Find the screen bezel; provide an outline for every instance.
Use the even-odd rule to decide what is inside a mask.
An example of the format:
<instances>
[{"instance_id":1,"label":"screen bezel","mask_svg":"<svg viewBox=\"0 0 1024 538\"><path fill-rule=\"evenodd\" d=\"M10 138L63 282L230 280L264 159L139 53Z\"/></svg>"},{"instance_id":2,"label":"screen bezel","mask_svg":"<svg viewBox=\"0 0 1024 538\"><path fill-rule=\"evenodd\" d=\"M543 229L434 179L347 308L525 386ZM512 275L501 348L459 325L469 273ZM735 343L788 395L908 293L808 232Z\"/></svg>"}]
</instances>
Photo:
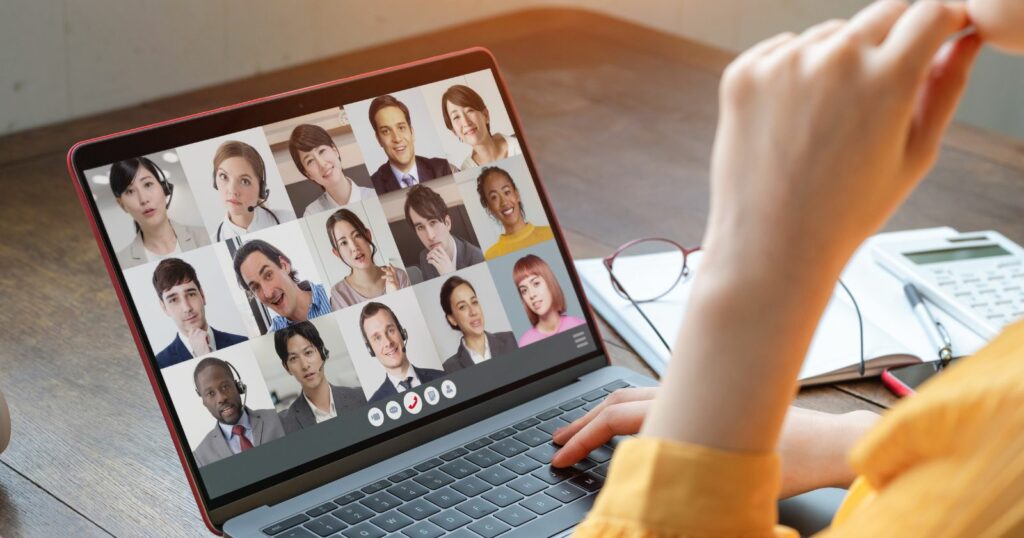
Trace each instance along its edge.
<instances>
[{"instance_id":1,"label":"screen bezel","mask_svg":"<svg viewBox=\"0 0 1024 538\"><path fill-rule=\"evenodd\" d=\"M330 82L81 142L72 147L68 154L68 169L87 215L146 370L207 525L218 530L228 518L263 504L273 504L305 490L334 480L353 470L342 464L349 459L361 468L418 444L423 438L416 435L428 430L454 431L472 423L470 410L512 392L518 398L500 398L509 406L535 397L534 390L520 390L528 387L547 390L572 382L575 378L609 364L593 313L588 304L565 239L535 165L522 125L492 54L484 48L473 48L345 79ZM170 395L155 365L155 354L142 334L141 318L128 297L128 287L92 196L84 172L116 161L178 147L194 142L265 125L322 110L486 69L493 74L539 194L571 280L596 344L595 351L570 360L551 364L551 368L386 433L365 440L212 500L198 479L198 469L185 441L184 429L170 410ZM370 448L376 457L367 458ZM380 451L382 443L391 449Z\"/></svg>"}]
</instances>

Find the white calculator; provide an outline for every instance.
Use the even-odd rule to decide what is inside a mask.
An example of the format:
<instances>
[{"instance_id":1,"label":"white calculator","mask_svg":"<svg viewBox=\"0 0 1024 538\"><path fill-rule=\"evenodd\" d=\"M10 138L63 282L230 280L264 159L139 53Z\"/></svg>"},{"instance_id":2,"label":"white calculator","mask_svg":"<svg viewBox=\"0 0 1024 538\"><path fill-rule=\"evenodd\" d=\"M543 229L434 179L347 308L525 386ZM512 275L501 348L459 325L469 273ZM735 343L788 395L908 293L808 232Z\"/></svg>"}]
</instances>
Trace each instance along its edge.
<instances>
[{"instance_id":1,"label":"white calculator","mask_svg":"<svg viewBox=\"0 0 1024 538\"><path fill-rule=\"evenodd\" d=\"M933 239L880 241L873 246L873 253L878 263L901 279L913 283L922 295L986 339L994 337L1006 324L1024 318L1024 248L995 231L964 233L951 231L949 235Z\"/></svg>"}]
</instances>

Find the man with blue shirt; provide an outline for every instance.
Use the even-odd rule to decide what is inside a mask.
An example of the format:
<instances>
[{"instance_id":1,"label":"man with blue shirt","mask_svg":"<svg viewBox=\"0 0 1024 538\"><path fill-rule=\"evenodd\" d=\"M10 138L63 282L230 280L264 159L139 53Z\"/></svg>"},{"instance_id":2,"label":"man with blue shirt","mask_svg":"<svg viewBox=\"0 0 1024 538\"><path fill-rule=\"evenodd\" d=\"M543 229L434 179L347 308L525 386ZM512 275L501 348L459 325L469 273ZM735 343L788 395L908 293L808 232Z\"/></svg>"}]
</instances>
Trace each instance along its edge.
<instances>
[{"instance_id":1,"label":"man with blue shirt","mask_svg":"<svg viewBox=\"0 0 1024 538\"><path fill-rule=\"evenodd\" d=\"M250 298L254 298L274 312L269 331L275 331L301 321L306 321L331 312L330 298L322 285L299 279L290 259L281 251L263 240L250 240L243 244L234 254L233 265L238 283Z\"/></svg>"},{"instance_id":2,"label":"man with blue shirt","mask_svg":"<svg viewBox=\"0 0 1024 538\"><path fill-rule=\"evenodd\" d=\"M206 317L206 299L194 268L186 262L177 258L169 258L160 262L153 273L152 282L160 301L163 312L173 320L178 332L173 341L155 356L159 368L164 368L245 341L247 337L219 331L210 326Z\"/></svg>"},{"instance_id":3,"label":"man with blue shirt","mask_svg":"<svg viewBox=\"0 0 1024 538\"><path fill-rule=\"evenodd\" d=\"M246 386L236 374L236 370L226 361L211 356L200 361L193 372L196 393L217 423L203 439L193 452L197 465L201 467L282 437L286 434L277 413L274 409L254 410L245 406L243 398L247 391Z\"/></svg>"},{"instance_id":4,"label":"man with blue shirt","mask_svg":"<svg viewBox=\"0 0 1024 538\"><path fill-rule=\"evenodd\" d=\"M415 154L415 135L407 106L390 94L373 99L369 107L369 119L379 144L389 159L370 177L374 187L379 194L407 188L425 181L450 175L455 171L449 162L443 158L419 156Z\"/></svg>"}]
</instances>

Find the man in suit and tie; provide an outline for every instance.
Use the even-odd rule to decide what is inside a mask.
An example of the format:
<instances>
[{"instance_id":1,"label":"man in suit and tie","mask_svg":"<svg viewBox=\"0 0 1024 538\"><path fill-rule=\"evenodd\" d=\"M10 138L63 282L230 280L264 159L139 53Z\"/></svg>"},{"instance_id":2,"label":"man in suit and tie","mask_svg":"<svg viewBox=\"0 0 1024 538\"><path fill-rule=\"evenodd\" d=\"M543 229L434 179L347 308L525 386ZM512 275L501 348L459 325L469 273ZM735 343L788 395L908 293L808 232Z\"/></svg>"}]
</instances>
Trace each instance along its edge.
<instances>
[{"instance_id":1,"label":"man in suit and tie","mask_svg":"<svg viewBox=\"0 0 1024 538\"><path fill-rule=\"evenodd\" d=\"M173 341L156 355L156 359L160 369L248 340L243 336L219 331L210 326L206 318L205 308L206 304L205 296L194 269L189 263L177 258L169 258L161 261L153 272L152 282L158 296L163 312L172 319L178 331Z\"/></svg>"},{"instance_id":2,"label":"man in suit and tie","mask_svg":"<svg viewBox=\"0 0 1024 538\"><path fill-rule=\"evenodd\" d=\"M390 94L373 99L369 107L369 120L374 131L378 142L387 156L388 161L381 165L370 177L378 195L412 186L431 179L452 175L454 169L446 159L419 156L415 154L415 135L407 106Z\"/></svg>"},{"instance_id":3,"label":"man in suit and tie","mask_svg":"<svg viewBox=\"0 0 1024 538\"><path fill-rule=\"evenodd\" d=\"M406 218L414 230L424 248L420 253L418 266L425 281L484 261L483 253L479 247L451 233L452 220L447 203L436 191L424 185L417 185L408 191L404 208Z\"/></svg>"},{"instance_id":4,"label":"man in suit and tie","mask_svg":"<svg viewBox=\"0 0 1024 538\"><path fill-rule=\"evenodd\" d=\"M197 465L201 467L282 437L285 433L277 412L271 409L255 410L245 407L242 397L248 391L232 365L218 358L208 357L200 360L194 371L194 381L197 394L202 398L203 403L217 423L194 450Z\"/></svg>"},{"instance_id":5,"label":"man in suit and tie","mask_svg":"<svg viewBox=\"0 0 1024 538\"><path fill-rule=\"evenodd\" d=\"M316 326L310 321L303 321L281 329L274 334L275 349L284 368L301 386L300 394L281 417L285 432L289 433L318 424L337 416L339 412L364 405L367 402L362 390L356 387L335 386L327 382L324 371L324 365L330 354L323 341Z\"/></svg>"},{"instance_id":6,"label":"man in suit and tie","mask_svg":"<svg viewBox=\"0 0 1024 538\"><path fill-rule=\"evenodd\" d=\"M443 284L440 293L440 302L448 323L453 330L460 331L463 335L456 353L443 362L444 371L448 373L475 365L518 348L514 334L510 331L491 333L485 331L485 317L474 288L470 282L459 276L452 276Z\"/></svg>"},{"instance_id":7,"label":"man in suit and tie","mask_svg":"<svg viewBox=\"0 0 1024 538\"><path fill-rule=\"evenodd\" d=\"M374 392L368 402L372 403L405 392L422 384L439 378L445 375L444 371L417 367L410 362L406 353L408 338L408 334L390 307L378 302L369 302L362 309L359 322L364 342L370 355L378 360L386 372L385 378L378 390Z\"/></svg>"}]
</instances>

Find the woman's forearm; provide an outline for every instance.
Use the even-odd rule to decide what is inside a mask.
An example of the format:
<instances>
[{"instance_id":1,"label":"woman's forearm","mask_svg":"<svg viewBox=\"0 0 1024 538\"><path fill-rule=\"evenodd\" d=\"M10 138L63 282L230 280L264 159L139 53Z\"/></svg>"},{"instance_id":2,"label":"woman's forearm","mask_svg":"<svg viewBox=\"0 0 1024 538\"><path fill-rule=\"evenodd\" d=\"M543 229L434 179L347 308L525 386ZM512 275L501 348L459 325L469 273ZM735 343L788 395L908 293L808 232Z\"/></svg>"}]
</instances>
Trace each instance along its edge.
<instances>
[{"instance_id":1,"label":"woman's forearm","mask_svg":"<svg viewBox=\"0 0 1024 538\"><path fill-rule=\"evenodd\" d=\"M811 272L763 267L739 268L728 260L717 260L710 251L701 267L661 392L644 427L643 434L698 444L732 451L763 452L772 450L789 404L795 394L797 375L821 313L830 298L835 277L831 272Z\"/></svg>"}]
</instances>

